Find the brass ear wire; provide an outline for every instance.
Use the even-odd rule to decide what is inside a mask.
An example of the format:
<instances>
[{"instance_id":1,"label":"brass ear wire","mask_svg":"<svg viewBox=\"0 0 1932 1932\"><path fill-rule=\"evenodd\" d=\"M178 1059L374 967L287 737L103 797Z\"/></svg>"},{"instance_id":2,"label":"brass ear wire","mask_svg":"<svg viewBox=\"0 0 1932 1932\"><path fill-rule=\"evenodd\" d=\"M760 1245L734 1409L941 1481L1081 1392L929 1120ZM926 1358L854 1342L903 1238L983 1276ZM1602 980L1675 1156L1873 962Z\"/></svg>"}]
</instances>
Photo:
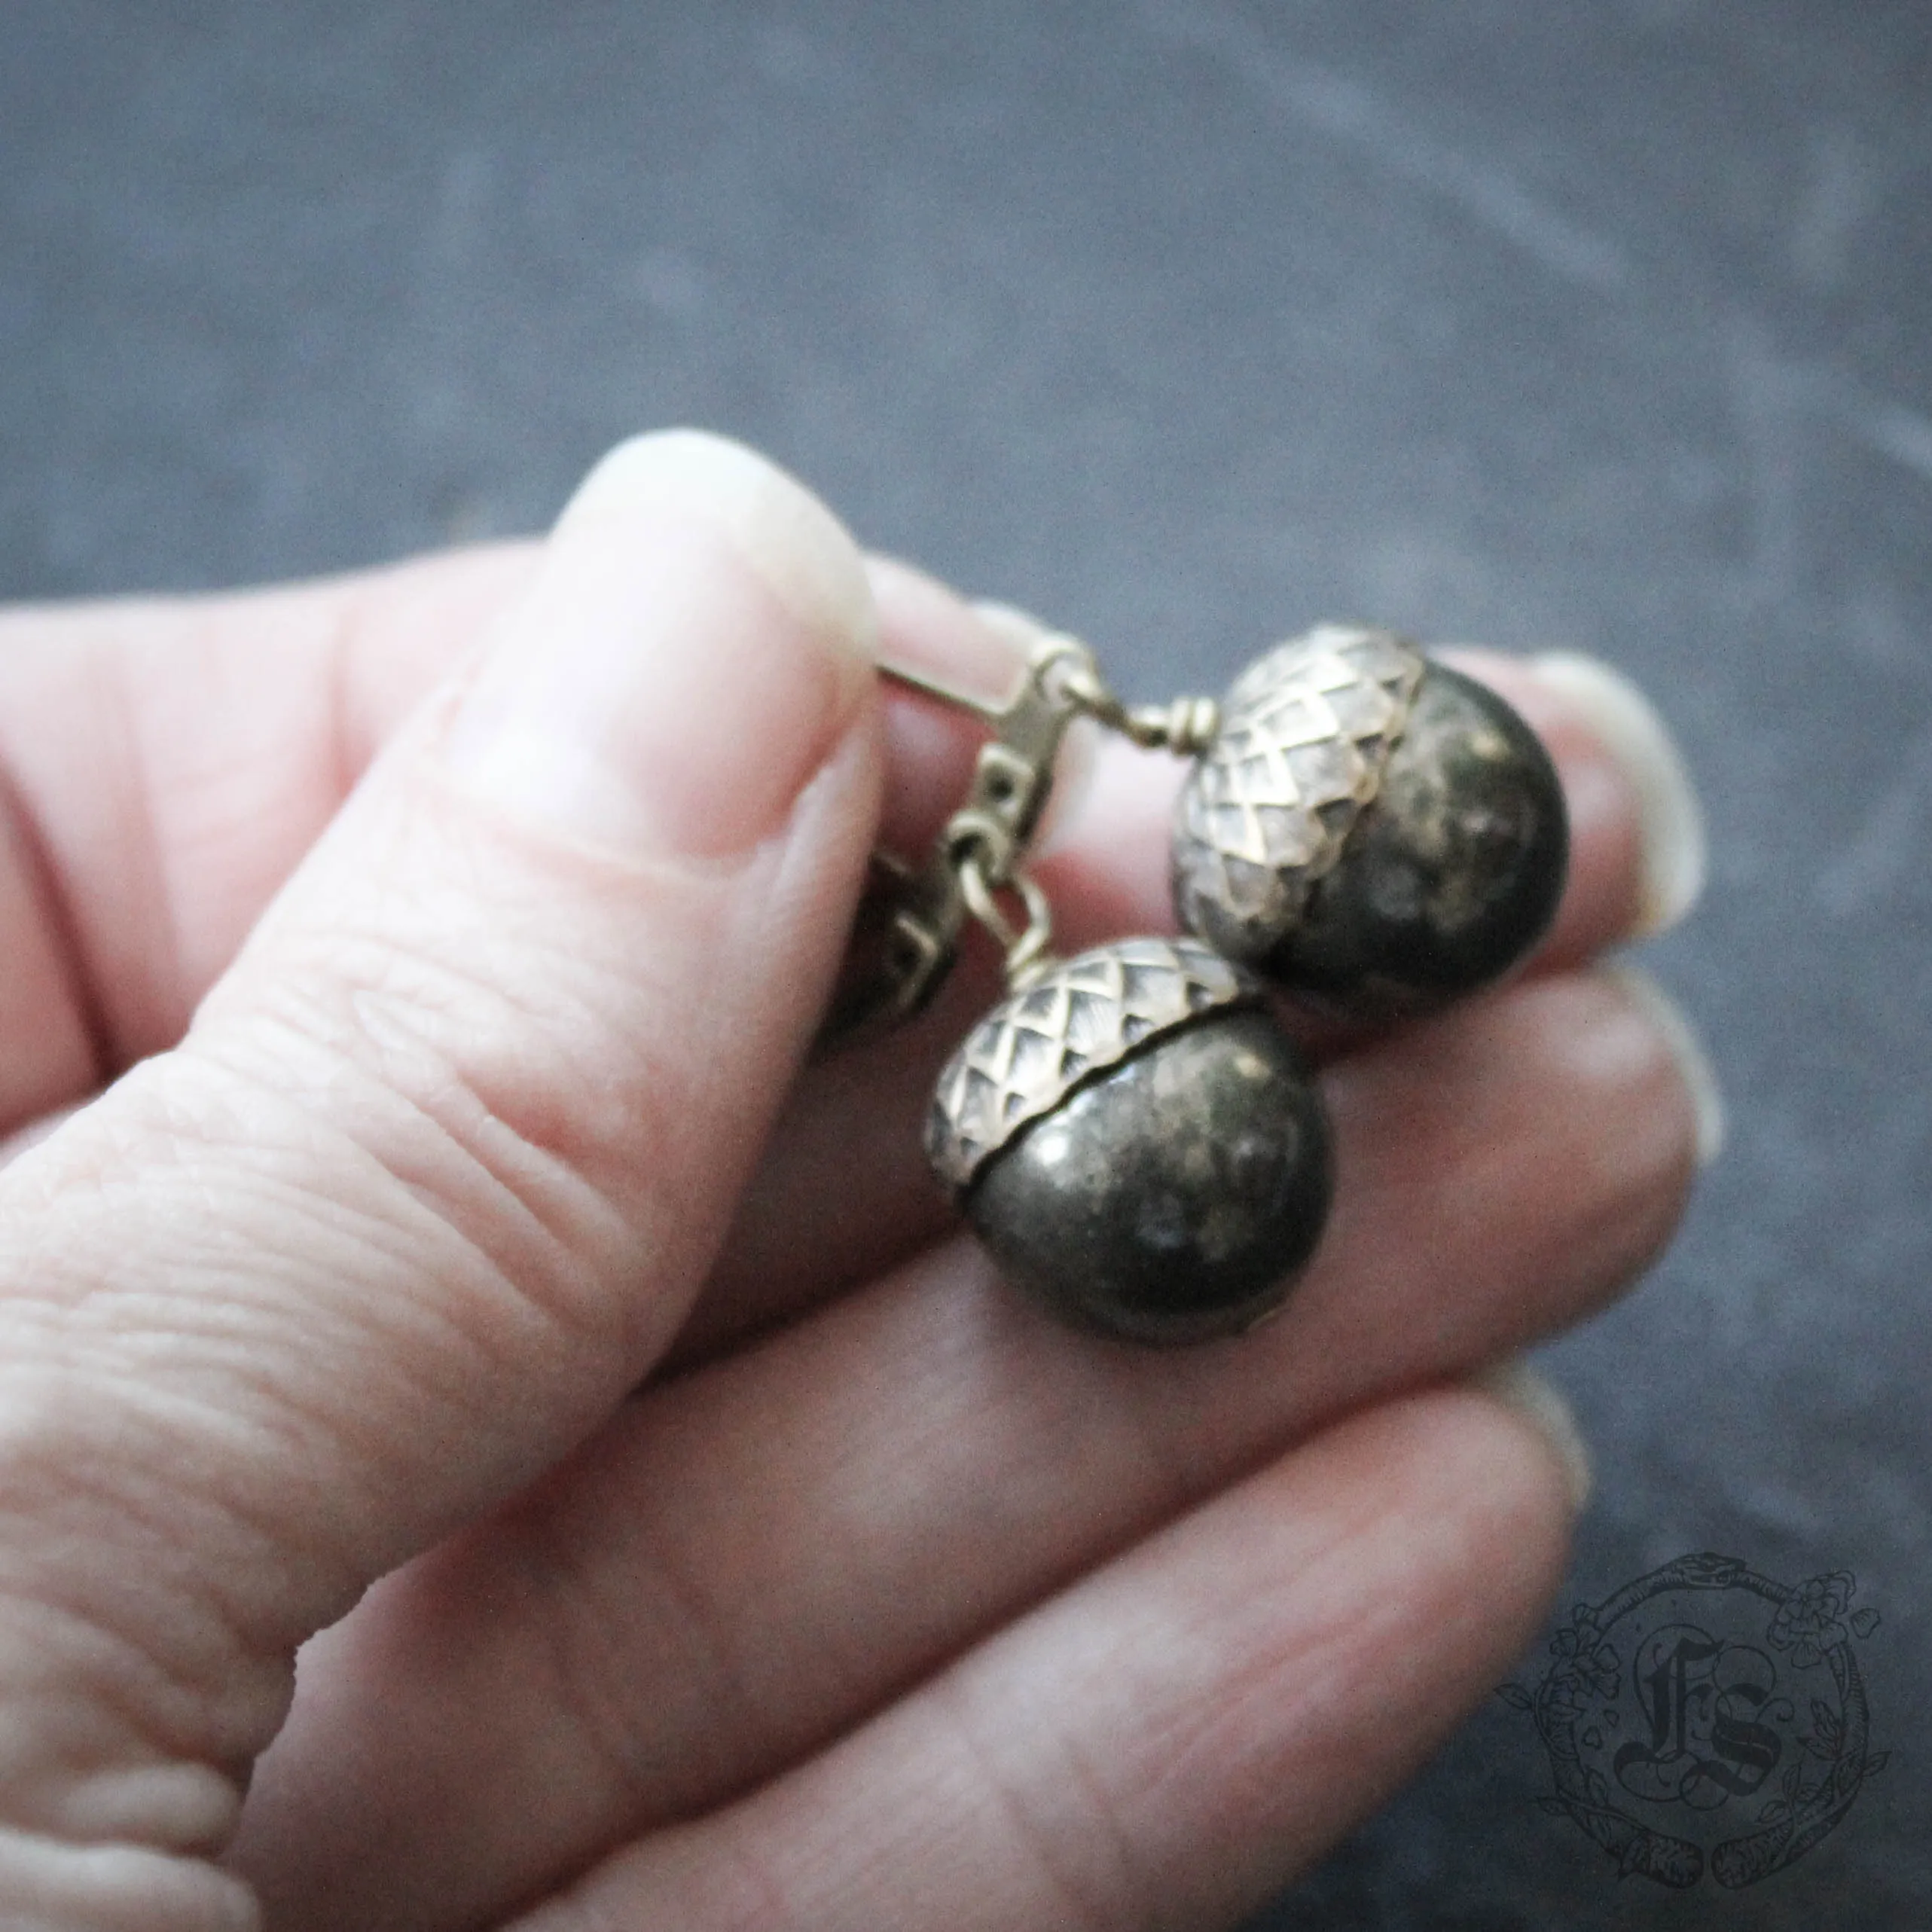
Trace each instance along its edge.
<instances>
[{"instance_id":1,"label":"brass ear wire","mask_svg":"<svg viewBox=\"0 0 1932 1932\"><path fill-rule=\"evenodd\" d=\"M896 884L883 977L873 1009L885 1018L905 1018L928 1003L952 965L969 918L989 930L1002 949L1009 987L1017 987L1048 964L1052 918L1044 895L1023 867L1051 792L1057 759L1068 728L1084 716L1146 746L1163 746L1190 755L1212 738L1218 710L1212 700L1183 698L1168 706L1129 710L1103 682L1090 648L1072 636L1054 633L1039 640L1015 688L1002 700L986 699L911 666L882 661L881 674L896 683L979 719L992 734L978 753L967 797L949 818L922 866L884 861ZM1020 896L1027 914L1024 926L1015 926L998 907L998 895L1011 891Z\"/></svg>"}]
</instances>

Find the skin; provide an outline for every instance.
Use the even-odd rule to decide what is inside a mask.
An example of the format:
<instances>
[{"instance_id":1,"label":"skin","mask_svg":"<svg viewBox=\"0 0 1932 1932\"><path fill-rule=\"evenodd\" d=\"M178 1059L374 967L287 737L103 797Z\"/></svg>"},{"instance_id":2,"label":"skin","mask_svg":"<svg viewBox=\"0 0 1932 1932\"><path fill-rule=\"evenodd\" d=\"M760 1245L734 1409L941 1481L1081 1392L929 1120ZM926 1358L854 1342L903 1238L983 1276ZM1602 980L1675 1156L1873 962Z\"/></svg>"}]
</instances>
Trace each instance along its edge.
<instances>
[{"instance_id":1,"label":"skin","mask_svg":"<svg viewBox=\"0 0 1932 1932\"><path fill-rule=\"evenodd\" d=\"M1238 1918L1384 1796L1513 1661L1561 1578L1573 1493L1549 1440L1467 1376L1612 1296L1668 1238L1695 1164L1692 1103L1650 1016L1591 960L1629 928L1639 897L1636 804L1588 726L1519 665L1475 661L1546 736L1564 777L1575 841L1571 888L1532 973L1421 1026L1382 1036L1311 1033L1336 1128L1338 1194L1329 1238L1283 1317L1244 1340L1150 1354L1061 1329L1003 1289L919 1168L917 1121L932 1074L989 988L982 963L902 1033L808 1058L871 847L930 837L972 755L966 725L875 679L874 648L997 690L1013 645L940 586L859 553L798 486L732 447L685 435L628 444L601 466L549 539L240 597L16 612L0 620L0 1918L54 1928L412 1927L1214 1926ZM1039 862L1067 948L1167 924L1164 823L1174 770L1109 749Z\"/></svg>"}]
</instances>

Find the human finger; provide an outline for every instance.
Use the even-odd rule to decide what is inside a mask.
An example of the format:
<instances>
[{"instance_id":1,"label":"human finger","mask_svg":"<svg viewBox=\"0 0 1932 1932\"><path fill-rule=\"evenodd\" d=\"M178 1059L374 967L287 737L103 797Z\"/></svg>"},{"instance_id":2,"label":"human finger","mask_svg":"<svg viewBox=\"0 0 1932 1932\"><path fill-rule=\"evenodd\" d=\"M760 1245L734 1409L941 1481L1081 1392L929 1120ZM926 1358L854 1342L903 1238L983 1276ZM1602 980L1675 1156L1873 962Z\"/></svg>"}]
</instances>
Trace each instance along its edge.
<instances>
[{"instance_id":1,"label":"human finger","mask_svg":"<svg viewBox=\"0 0 1932 1932\"><path fill-rule=\"evenodd\" d=\"M491 628L529 585L537 546L508 542L301 584L191 598L131 599L0 612L0 947L11 967L0 997L0 1140L90 1097L128 1065L176 1043L197 1004L383 746L428 691L484 648ZM869 566L884 655L946 670L997 694L1009 685L1019 657L959 600L908 566L874 559ZM886 843L912 850L931 837L966 779L975 734L971 721L893 690L885 702L889 776L883 832Z\"/></svg>"},{"instance_id":2,"label":"human finger","mask_svg":"<svg viewBox=\"0 0 1932 1932\"><path fill-rule=\"evenodd\" d=\"M371 1580L526 1482L606 1417L673 1332L716 1249L735 1193L817 1021L875 823L879 781L871 595L851 542L799 486L736 446L688 434L639 440L606 458L566 511L523 597L474 669L435 695L377 763L210 993L182 1045L145 1062L0 1174L0 1357L6 1372L0 1691L23 1720L9 1734L8 1824L75 1854L103 1838L205 1857L231 1828L247 1766L282 1717L296 1644L343 1611Z\"/></svg>"},{"instance_id":3,"label":"human finger","mask_svg":"<svg viewBox=\"0 0 1932 1932\"><path fill-rule=\"evenodd\" d=\"M1562 1455L1523 1411L1468 1389L1422 1396L1372 1411L1300 1447L999 1631L826 1752L722 1811L646 1835L512 1924L509 1932L571 1932L630 1923L914 1931L1057 1925L1102 1928L1229 1924L1296 1874L1407 1776L1526 1644L1560 1581L1575 1495Z\"/></svg>"},{"instance_id":4,"label":"human finger","mask_svg":"<svg viewBox=\"0 0 1932 1932\"><path fill-rule=\"evenodd\" d=\"M1329 1071L1341 1177L1332 1239L1280 1317L1238 1341L1153 1355L1065 1331L1017 1303L970 1241L954 1242L749 1350L652 1389L514 1515L384 1589L311 1650L290 1729L261 1768L240 1855L291 1927L375 1919L381 1902L414 1932L473 1923L630 1833L697 1812L774 1775L1073 1575L1105 1558L1341 1410L1488 1362L1595 1306L1641 1267L1673 1225L1697 1155L1697 1110L1672 1043L1619 980L1567 975L1523 984L1367 1050Z\"/></svg>"},{"instance_id":5,"label":"human finger","mask_svg":"<svg viewBox=\"0 0 1932 1932\"><path fill-rule=\"evenodd\" d=\"M11 960L51 949L54 961L0 1011L0 1133L90 1095L128 1064L175 1043L196 1005L403 716L469 653L527 581L535 547L506 544L301 585L191 598L136 598L0 612L0 809L11 851L0 850L0 939ZM82 1048L51 1050L78 1031Z\"/></svg>"}]
</instances>

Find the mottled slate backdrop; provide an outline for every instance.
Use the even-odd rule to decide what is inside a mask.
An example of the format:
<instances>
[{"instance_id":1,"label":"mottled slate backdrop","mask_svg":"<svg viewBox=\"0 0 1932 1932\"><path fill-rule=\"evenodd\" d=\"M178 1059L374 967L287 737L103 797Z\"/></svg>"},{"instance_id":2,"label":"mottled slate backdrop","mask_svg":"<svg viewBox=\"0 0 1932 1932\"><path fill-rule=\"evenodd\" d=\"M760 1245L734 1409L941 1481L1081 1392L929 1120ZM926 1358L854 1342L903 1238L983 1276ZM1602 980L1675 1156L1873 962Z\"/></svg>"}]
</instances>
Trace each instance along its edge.
<instances>
[{"instance_id":1,"label":"mottled slate backdrop","mask_svg":"<svg viewBox=\"0 0 1932 1932\"><path fill-rule=\"evenodd\" d=\"M1591 1598L1683 1552L1725 1551L1784 1581L1846 1567L1884 1622L1860 1648L1888 1769L1807 1860L1741 1892L1674 1894L1628 1877L1536 1801L1549 1775L1528 1718L1494 1702L1411 1790L1262 1921L1269 1927L1921 1926L1932 1918L1932 1408L1926 1373L1932 1270L1932 1056L1926 1042L1932 777L1932 18L1915 0L1309 0L1309 3L639 5L9 2L0 28L0 591L20 596L228 583L362 563L453 538L539 526L600 447L637 425L697 420L767 445L826 491L866 538L1078 626L1144 695L1218 678L1262 642L1324 614L1368 615L1428 635L1588 646L1639 674L1680 729L1704 778L1716 852L1708 905L1656 958L1708 1036L1733 1103L1735 1137L1672 1255L1631 1304L1551 1352L1598 1448L1602 1479L1566 1599Z\"/></svg>"}]
</instances>

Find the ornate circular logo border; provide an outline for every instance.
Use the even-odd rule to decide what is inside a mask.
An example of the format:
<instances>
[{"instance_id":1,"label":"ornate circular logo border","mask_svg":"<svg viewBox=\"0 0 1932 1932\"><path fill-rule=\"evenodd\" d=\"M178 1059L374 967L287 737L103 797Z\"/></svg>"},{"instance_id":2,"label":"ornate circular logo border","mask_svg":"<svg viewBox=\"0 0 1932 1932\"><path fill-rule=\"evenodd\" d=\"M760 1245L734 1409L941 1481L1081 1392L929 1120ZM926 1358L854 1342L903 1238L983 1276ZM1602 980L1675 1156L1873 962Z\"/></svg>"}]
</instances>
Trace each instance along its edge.
<instances>
[{"instance_id":1,"label":"ornate circular logo border","mask_svg":"<svg viewBox=\"0 0 1932 1932\"><path fill-rule=\"evenodd\" d=\"M1534 1689L1506 1683L1498 1695L1534 1720L1555 1784L1542 1808L1570 1821L1616 1861L1619 1877L1637 1874L1675 1889L1695 1886L1706 1872L1732 1890L1755 1883L1801 1857L1834 1830L1889 1754L1870 1749L1869 1703L1854 1644L1878 1628L1876 1610L1849 1608L1857 1585L1849 1571L1833 1571L1787 1586L1733 1558L1707 1552L1684 1556L1633 1580L1595 1605L1579 1604L1549 1643L1552 1662ZM1780 1687L1782 1673L1806 1699Z\"/></svg>"}]
</instances>

